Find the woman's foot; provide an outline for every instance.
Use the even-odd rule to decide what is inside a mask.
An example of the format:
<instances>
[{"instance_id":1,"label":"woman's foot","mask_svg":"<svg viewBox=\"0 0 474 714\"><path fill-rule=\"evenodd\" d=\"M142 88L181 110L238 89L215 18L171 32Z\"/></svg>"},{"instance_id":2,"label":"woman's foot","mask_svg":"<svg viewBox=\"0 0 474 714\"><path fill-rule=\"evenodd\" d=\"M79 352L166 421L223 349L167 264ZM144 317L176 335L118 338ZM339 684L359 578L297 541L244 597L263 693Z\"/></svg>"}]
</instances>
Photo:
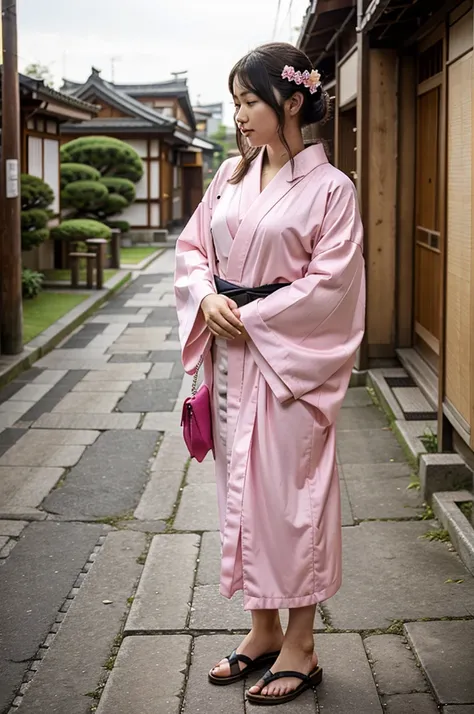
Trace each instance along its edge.
<instances>
[{"instance_id":1,"label":"woman's foot","mask_svg":"<svg viewBox=\"0 0 474 714\"><path fill-rule=\"evenodd\" d=\"M277 652L281 649L284 637L283 630L279 626L269 631L262 631L256 632L254 627L244 639L237 649L237 654L243 654L249 657L253 660L262 655L273 652ZM226 677L230 676L230 667L227 659L223 659L211 670L211 674L218 677ZM238 662L241 671L246 668L246 664L242 662Z\"/></svg>"},{"instance_id":2,"label":"woman's foot","mask_svg":"<svg viewBox=\"0 0 474 714\"><path fill-rule=\"evenodd\" d=\"M315 669L318 663L317 655L314 653L313 644L304 647L284 642L279 656L275 663L271 668L272 673L291 670L299 672L307 675ZM297 678L286 677L277 680L265 686L261 680L248 690L250 694L259 694L270 697L282 696L291 692L301 685L302 680Z\"/></svg>"}]
</instances>

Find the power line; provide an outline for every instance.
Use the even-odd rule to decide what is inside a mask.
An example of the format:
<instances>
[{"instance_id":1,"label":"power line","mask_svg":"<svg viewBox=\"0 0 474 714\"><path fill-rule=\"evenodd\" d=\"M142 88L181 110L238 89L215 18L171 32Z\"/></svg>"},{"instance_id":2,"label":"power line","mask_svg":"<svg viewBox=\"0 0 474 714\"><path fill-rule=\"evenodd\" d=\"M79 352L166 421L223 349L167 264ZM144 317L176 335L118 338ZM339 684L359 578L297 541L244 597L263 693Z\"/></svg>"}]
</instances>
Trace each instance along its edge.
<instances>
[{"instance_id":1,"label":"power line","mask_svg":"<svg viewBox=\"0 0 474 714\"><path fill-rule=\"evenodd\" d=\"M281 0L278 0L276 13L274 23L272 34L272 40L276 39L275 38L276 33L278 24L278 20L280 12L281 6Z\"/></svg>"}]
</instances>

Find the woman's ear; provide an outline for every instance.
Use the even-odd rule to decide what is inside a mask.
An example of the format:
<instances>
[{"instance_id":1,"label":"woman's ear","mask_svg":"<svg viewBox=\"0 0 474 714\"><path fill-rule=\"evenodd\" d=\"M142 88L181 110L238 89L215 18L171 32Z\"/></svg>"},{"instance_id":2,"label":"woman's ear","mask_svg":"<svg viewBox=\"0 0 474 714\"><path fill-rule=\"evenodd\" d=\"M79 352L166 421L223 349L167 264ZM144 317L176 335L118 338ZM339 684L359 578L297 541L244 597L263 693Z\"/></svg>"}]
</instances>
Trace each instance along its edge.
<instances>
[{"instance_id":1,"label":"woman's ear","mask_svg":"<svg viewBox=\"0 0 474 714\"><path fill-rule=\"evenodd\" d=\"M300 111L304 102L304 97L301 92L297 92L287 101L287 105L290 116L296 116Z\"/></svg>"}]
</instances>

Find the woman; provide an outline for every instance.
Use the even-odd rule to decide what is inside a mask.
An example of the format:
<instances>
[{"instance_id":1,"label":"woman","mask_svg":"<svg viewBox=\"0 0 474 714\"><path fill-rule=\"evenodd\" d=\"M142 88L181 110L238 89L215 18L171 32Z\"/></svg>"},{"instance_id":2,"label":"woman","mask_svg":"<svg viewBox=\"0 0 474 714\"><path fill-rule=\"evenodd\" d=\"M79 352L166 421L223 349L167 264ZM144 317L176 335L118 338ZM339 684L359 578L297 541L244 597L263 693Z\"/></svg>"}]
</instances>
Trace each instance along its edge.
<instances>
[{"instance_id":1,"label":"woman","mask_svg":"<svg viewBox=\"0 0 474 714\"><path fill-rule=\"evenodd\" d=\"M363 335L365 300L362 229L353 183L329 163L321 143L305 148L301 129L326 117L328 100L306 54L290 45L273 43L252 51L234 66L228 82L233 97L241 158L225 160L177 244L175 284L183 362L187 373L193 373L203 355L205 383L211 388L222 552L220 591L227 599L242 588L245 608L252 611L252 629L237 649L209 672L212 684L230 684L267 665L274 666L246 695L255 705L287 702L320 682L322 673L314 650L313 627L316 604L334 595L341 585L341 536L339 483L336 465L335 422L349 382L355 354ZM279 618L279 609L289 608L289 625L284 635ZM257 287L261 290L233 292L232 286Z\"/></svg>"}]
</instances>

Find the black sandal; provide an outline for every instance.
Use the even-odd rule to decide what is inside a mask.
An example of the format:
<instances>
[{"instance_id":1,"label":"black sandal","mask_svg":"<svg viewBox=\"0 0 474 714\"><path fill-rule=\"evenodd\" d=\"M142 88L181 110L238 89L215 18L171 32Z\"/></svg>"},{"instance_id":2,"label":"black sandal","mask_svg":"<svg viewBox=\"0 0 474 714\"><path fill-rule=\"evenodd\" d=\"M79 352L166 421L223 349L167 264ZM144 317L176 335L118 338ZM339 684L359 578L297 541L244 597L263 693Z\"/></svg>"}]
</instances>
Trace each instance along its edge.
<instances>
[{"instance_id":1,"label":"black sandal","mask_svg":"<svg viewBox=\"0 0 474 714\"><path fill-rule=\"evenodd\" d=\"M276 705L285 703L293 700L309 689L314 688L321 683L323 670L318 666L308 675L295 671L284 671L273 674L271 670L267 671L260 681L264 682L261 689L270 683L278 679L286 677L294 677L302 680L302 683L294 690L285 695L275 696L247 693L246 695L249 702L256 705Z\"/></svg>"},{"instance_id":2,"label":"black sandal","mask_svg":"<svg viewBox=\"0 0 474 714\"><path fill-rule=\"evenodd\" d=\"M243 654L238 654L235 649L228 657L224 658L228 660L230 667L230 675L226 676L217 676L209 672L208 677L210 683L217 685L228 685L243 679L250 673L269 666L273 665L280 653L279 651L265 654L260 656L253 660L249 657ZM240 670L239 662L245 663L246 667Z\"/></svg>"}]
</instances>

